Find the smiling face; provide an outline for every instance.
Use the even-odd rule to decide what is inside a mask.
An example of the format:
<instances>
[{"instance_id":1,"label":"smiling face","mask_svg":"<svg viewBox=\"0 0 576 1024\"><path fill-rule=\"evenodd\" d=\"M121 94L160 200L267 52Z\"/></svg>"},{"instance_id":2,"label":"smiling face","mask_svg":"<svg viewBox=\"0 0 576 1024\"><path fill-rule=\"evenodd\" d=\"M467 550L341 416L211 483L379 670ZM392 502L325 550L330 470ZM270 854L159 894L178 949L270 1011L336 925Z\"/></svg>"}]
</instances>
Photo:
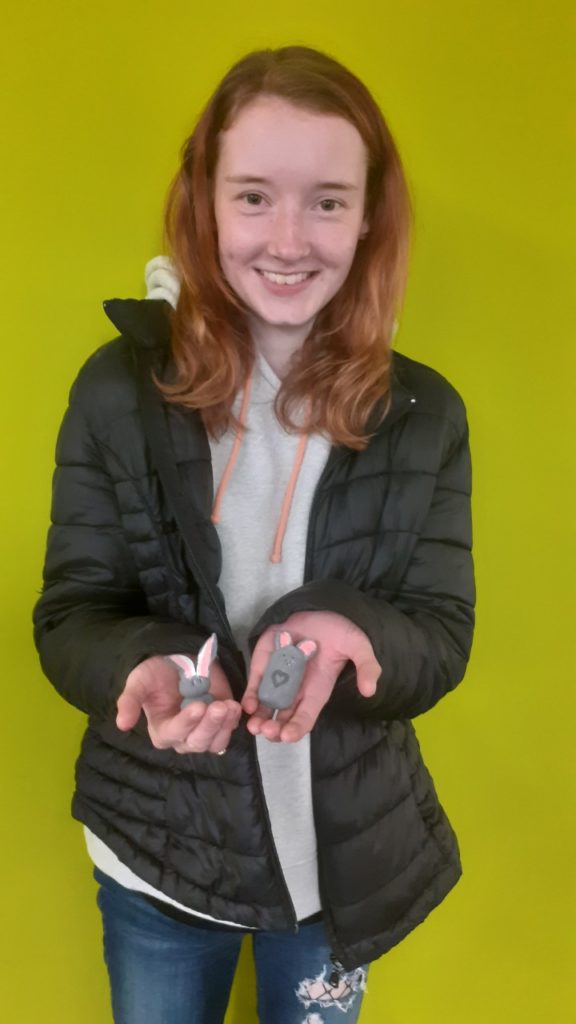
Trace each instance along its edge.
<instances>
[{"instance_id":1,"label":"smiling face","mask_svg":"<svg viewBox=\"0 0 576 1024\"><path fill-rule=\"evenodd\" d=\"M318 313L340 289L351 267L359 238L368 229L364 216L367 150L356 128L343 117L307 112L278 97L262 96L245 106L227 131L222 132L214 185L214 201L220 263L226 279L249 309L249 325L256 345L265 353L279 345L288 356L303 343Z\"/></svg>"}]
</instances>

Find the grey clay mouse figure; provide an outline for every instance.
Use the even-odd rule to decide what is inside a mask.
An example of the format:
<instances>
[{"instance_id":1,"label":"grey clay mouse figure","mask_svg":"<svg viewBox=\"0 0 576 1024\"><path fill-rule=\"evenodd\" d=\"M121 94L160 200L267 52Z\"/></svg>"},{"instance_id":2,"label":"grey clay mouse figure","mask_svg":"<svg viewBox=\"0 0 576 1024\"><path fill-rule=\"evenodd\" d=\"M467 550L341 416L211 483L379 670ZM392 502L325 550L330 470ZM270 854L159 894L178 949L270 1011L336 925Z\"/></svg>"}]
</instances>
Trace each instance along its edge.
<instances>
[{"instance_id":1,"label":"grey clay mouse figure","mask_svg":"<svg viewBox=\"0 0 576 1024\"><path fill-rule=\"evenodd\" d=\"M210 669L217 652L217 635L213 633L201 648L198 654L196 665L192 659L184 655L168 655L165 660L177 669L179 677L179 689L182 697L181 710L194 701L209 703L213 702L215 698L209 693L210 677Z\"/></svg>"},{"instance_id":2,"label":"grey clay mouse figure","mask_svg":"<svg viewBox=\"0 0 576 1024\"><path fill-rule=\"evenodd\" d=\"M291 635L288 631L278 631L275 635L275 647L262 678L258 691L259 702L274 710L273 719L277 716L278 712L292 705L294 701L304 674L306 662L316 653L317 645L313 640L304 640L294 645Z\"/></svg>"}]
</instances>

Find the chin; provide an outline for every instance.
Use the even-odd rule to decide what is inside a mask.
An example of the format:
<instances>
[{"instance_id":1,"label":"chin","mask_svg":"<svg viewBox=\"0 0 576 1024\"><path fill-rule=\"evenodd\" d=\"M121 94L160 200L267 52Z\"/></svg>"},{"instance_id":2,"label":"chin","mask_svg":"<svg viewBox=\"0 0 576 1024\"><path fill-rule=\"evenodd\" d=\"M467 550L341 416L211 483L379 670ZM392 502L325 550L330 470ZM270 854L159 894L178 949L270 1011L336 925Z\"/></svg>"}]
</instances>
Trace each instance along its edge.
<instances>
[{"instance_id":1,"label":"chin","mask_svg":"<svg viewBox=\"0 0 576 1024\"><path fill-rule=\"evenodd\" d=\"M261 313L256 313L259 319L264 323L270 326L277 327L283 327L297 329L302 329L308 324L311 326L317 314L313 312L307 315L287 317L284 315L265 315Z\"/></svg>"},{"instance_id":2,"label":"chin","mask_svg":"<svg viewBox=\"0 0 576 1024\"><path fill-rule=\"evenodd\" d=\"M305 304L299 303L296 296L291 299L279 299L275 302L263 303L255 299L249 303L252 310L261 318L273 323L289 323L301 325L314 318L323 307L324 303Z\"/></svg>"}]
</instances>

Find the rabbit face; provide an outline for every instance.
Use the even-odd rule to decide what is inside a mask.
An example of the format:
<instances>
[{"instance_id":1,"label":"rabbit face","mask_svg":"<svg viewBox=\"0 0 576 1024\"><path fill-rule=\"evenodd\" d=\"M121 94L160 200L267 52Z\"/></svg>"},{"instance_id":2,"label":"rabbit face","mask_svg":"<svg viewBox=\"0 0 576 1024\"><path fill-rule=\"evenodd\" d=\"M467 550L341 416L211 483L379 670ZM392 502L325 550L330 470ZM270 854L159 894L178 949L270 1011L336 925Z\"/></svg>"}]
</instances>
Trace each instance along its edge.
<instances>
[{"instance_id":1,"label":"rabbit face","mask_svg":"<svg viewBox=\"0 0 576 1024\"><path fill-rule=\"evenodd\" d=\"M166 660L176 668L179 678L179 689L182 699L181 706L182 710L192 702L198 700L204 703L212 702L214 698L209 692L210 681L209 677L211 665L216 655L217 649L217 639L216 634L212 634L199 651L196 666L192 659L184 655L169 655Z\"/></svg>"}]
</instances>

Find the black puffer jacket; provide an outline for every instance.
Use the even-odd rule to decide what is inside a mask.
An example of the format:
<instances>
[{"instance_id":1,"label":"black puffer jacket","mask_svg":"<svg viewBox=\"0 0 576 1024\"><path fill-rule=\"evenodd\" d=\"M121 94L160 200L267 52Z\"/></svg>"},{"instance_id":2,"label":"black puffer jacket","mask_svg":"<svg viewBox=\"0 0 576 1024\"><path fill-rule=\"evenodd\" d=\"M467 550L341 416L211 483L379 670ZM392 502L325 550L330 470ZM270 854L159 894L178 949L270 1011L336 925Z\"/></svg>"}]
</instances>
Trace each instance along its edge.
<instances>
[{"instance_id":1,"label":"black puffer jacket","mask_svg":"<svg viewBox=\"0 0 576 1024\"><path fill-rule=\"evenodd\" d=\"M168 365L169 309L163 301L112 300L104 306L122 336L99 349L79 372L59 437L43 594L35 609L35 635L44 671L64 698L90 715L79 759L73 810L138 875L179 902L212 916L266 929L295 927L295 918L271 836L252 737L241 723L224 758L157 750L150 744L144 719L127 735L115 728L115 703L131 667L153 653L194 653L213 629L219 634L219 656L237 699L247 683L217 586L221 558L218 537L210 519L213 492L209 445L198 416L152 399L166 431L156 454L180 491L171 504L153 466L142 424L142 409L150 406L149 367ZM391 411L364 453L334 446L316 492L310 520L304 585L276 602L254 627L252 643L265 627L301 610L333 610L353 620L369 637L383 670L373 699L358 696L351 665L343 673L311 736L313 795L323 909L334 952L348 969L379 957L419 924L457 882L461 869L457 842L423 763L410 719L428 710L463 677L472 641L474 590L471 559L469 446L464 406L454 389L437 372L396 354ZM173 514L178 502L185 508L194 551L191 558Z\"/></svg>"}]
</instances>

